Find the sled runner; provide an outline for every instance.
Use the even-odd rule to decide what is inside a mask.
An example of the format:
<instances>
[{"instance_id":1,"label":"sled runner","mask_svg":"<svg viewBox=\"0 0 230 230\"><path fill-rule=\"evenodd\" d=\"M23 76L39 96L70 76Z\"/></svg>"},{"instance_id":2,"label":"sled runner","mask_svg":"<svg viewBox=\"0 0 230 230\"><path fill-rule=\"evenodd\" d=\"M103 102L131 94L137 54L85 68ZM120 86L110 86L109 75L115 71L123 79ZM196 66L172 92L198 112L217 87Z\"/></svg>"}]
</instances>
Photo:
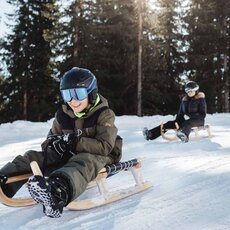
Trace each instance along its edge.
<instances>
[{"instance_id":1,"label":"sled runner","mask_svg":"<svg viewBox=\"0 0 230 230\"><path fill-rule=\"evenodd\" d=\"M0 202L5 205L15 207L29 206L30 205L36 204L36 203L31 197L21 198L10 198L4 194L4 193L1 187L0 188ZM11 177L7 179L6 184L15 182L19 181L26 180L33 175L30 173L28 174L27 174Z\"/></svg>"},{"instance_id":2,"label":"sled runner","mask_svg":"<svg viewBox=\"0 0 230 230\"><path fill-rule=\"evenodd\" d=\"M179 128L178 124L175 121L175 124L177 128L175 129L165 129L163 128L163 124L161 124L161 134L162 138L168 141L171 141L178 140L178 137L176 136L176 132ZM194 127L193 126L191 134L192 133L196 134L195 135L195 138L199 139L203 137L199 135L199 131L203 130L207 132L207 136L205 137L212 137L211 130L211 129L210 125L205 125L203 126L198 127ZM167 131L171 131L170 130L174 132L172 135L166 135Z\"/></svg>"},{"instance_id":3,"label":"sled runner","mask_svg":"<svg viewBox=\"0 0 230 230\"><path fill-rule=\"evenodd\" d=\"M143 191L151 187L152 185L149 181L144 181L141 172L141 159L133 159L128 161L115 164L109 164L104 167L98 174L95 180L89 183L87 189L97 186L99 190L100 195L97 197L81 200L75 200L68 204L67 208L73 210L82 210L89 209L97 207L114 202ZM106 184L107 178L108 178L120 172L121 171L131 171L135 181L135 185L131 186L132 187L116 190L113 192L109 192ZM5 195L0 187L0 202L8 206L16 207L27 206L32 205L37 203L30 197L26 198L10 198ZM27 174L8 178L6 183L10 183L27 179L33 174ZM34 175L42 175L41 171L39 167L36 162L31 162L31 167Z\"/></svg>"}]
</instances>

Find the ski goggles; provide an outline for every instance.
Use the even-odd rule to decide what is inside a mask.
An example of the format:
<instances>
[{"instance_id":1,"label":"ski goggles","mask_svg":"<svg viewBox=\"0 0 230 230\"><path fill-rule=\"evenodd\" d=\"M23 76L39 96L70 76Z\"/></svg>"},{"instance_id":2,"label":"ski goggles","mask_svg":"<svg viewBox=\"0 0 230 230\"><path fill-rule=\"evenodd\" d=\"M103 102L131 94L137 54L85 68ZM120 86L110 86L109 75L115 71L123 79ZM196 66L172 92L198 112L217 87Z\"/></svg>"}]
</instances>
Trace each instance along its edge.
<instances>
[{"instance_id":1,"label":"ski goggles","mask_svg":"<svg viewBox=\"0 0 230 230\"><path fill-rule=\"evenodd\" d=\"M194 92L196 91L192 89L187 88L189 89L185 89L186 94L187 93Z\"/></svg>"},{"instance_id":2,"label":"ski goggles","mask_svg":"<svg viewBox=\"0 0 230 230\"><path fill-rule=\"evenodd\" d=\"M71 89L67 89L61 90L61 93L64 101L66 102L70 102L73 98L77 100L81 101L88 97L87 89L85 88L73 88Z\"/></svg>"},{"instance_id":3,"label":"ski goggles","mask_svg":"<svg viewBox=\"0 0 230 230\"><path fill-rule=\"evenodd\" d=\"M190 88L185 88L185 91L186 93L195 92L198 90L198 87L192 89Z\"/></svg>"}]
</instances>

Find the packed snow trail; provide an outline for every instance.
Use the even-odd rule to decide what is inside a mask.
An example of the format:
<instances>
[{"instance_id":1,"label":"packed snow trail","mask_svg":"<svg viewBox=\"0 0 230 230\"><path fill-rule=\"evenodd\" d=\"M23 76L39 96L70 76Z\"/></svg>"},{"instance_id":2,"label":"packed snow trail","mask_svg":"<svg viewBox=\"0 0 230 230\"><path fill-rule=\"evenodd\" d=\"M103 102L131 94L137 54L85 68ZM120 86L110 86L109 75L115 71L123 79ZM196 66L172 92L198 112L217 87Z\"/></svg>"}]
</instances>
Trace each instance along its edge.
<instances>
[{"instance_id":1,"label":"packed snow trail","mask_svg":"<svg viewBox=\"0 0 230 230\"><path fill-rule=\"evenodd\" d=\"M128 198L96 209L84 211L75 211L65 210L62 217L57 219L48 218L44 215L40 206L36 206L21 208L11 208L0 204L0 223L1 229L41 230L50 229L74 229L78 230L111 229L118 230L122 229L139 230L155 229L160 230L176 230L180 229L191 230L230 230L230 122L230 114L216 114L207 116L206 122L211 125L214 137L197 140L193 138L187 143L182 143L178 141L168 142L160 138L153 141L146 141L142 136L142 128L146 126L151 128L174 117L170 116L157 116L147 117L125 116L117 117L116 122L120 135L124 138L123 161L139 157L144 157L142 172L145 180L153 182L153 187L146 191ZM40 144L44 139L52 123L51 121L39 123L20 121L0 125L0 168L17 154L21 154L30 149L40 150ZM122 172L107 181L112 190L123 186L128 186L135 182L129 172ZM27 189L22 189L18 195L27 195ZM92 189L88 194L94 194L96 190Z\"/></svg>"}]
</instances>

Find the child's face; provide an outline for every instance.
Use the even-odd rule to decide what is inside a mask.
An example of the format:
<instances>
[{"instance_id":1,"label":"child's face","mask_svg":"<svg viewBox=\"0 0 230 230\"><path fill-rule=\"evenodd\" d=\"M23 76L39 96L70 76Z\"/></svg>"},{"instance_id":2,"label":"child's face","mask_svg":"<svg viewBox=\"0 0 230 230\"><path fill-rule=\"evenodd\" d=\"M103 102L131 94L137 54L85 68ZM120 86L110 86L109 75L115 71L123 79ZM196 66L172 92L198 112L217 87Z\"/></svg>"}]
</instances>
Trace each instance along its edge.
<instances>
[{"instance_id":1,"label":"child's face","mask_svg":"<svg viewBox=\"0 0 230 230\"><path fill-rule=\"evenodd\" d=\"M81 112L86 108L87 108L89 104L88 99L88 97L80 101L76 99L73 98L70 102L67 102L68 104L74 112Z\"/></svg>"},{"instance_id":2,"label":"child's face","mask_svg":"<svg viewBox=\"0 0 230 230\"><path fill-rule=\"evenodd\" d=\"M196 93L195 91L191 90L187 92L187 94L189 97L193 97Z\"/></svg>"}]
</instances>

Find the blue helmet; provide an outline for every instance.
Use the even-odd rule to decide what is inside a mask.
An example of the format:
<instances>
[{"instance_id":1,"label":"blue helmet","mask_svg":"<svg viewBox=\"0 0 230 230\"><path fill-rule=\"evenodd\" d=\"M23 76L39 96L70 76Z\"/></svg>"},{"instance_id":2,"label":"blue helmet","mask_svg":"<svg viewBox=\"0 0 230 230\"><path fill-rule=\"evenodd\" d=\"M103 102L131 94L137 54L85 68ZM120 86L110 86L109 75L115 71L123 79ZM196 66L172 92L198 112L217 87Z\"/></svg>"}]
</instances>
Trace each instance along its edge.
<instances>
[{"instance_id":1,"label":"blue helmet","mask_svg":"<svg viewBox=\"0 0 230 230\"><path fill-rule=\"evenodd\" d=\"M72 69L64 73L60 83L60 88L63 98L66 101L70 101L73 97L74 99L76 94L77 99L79 99L77 96L77 90L81 93L80 89L84 89L89 99L89 103L93 103L96 99L98 91L97 82L95 75L90 71L87 69L77 67L73 67ZM68 92L67 99L66 98L66 92Z\"/></svg>"}]
</instances>

